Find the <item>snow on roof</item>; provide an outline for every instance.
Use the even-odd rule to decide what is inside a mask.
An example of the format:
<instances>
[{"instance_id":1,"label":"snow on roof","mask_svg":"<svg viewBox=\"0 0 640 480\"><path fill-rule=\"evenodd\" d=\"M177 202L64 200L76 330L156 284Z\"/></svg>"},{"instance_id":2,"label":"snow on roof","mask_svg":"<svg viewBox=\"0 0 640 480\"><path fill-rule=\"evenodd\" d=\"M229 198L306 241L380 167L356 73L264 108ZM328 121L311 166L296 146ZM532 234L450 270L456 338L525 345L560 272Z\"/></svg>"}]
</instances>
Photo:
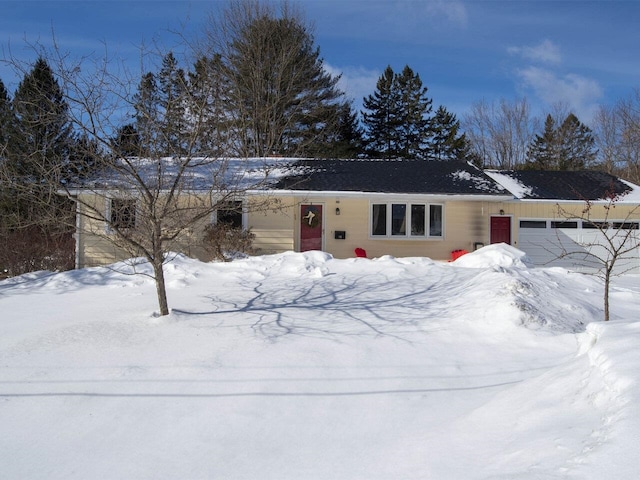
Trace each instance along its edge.
<instances>
[{"instance_id":1,"label":"snow on roof","mask_svg":"<svg viewBox=\"0 0 640 480\"><path fill-rule=\"evenodd\" d=\"M454 180L460 180L469 182L473 183L478 190L483 191L491 192L495 191L496 187L500 190L505 190L504 186L500 184L500 182L493 183L487 178L481 177L483 176L473 174L469 171L465 170L457 170L451 174Z\"/></svg>"},{"instance_id":2,"label":"snow on roof","mask_svg":"<svg viewBox=\"0 0 640 480\"><path fill-rule=\"evenodd\" d=\"M616 203L640 203L640 187L603 171L588 170L570 171L526 170L506 170L502 171L486 170L487 175L510 191L517 199L524 200L557 201L586 201L607 202L612 194L616 196Z\"/></svg>"},{"instance_id":3,"label":"snow on roof","mask_svg":"<svg viewBox=\"0 0 640 480\"><path fill-rule=\"evenodd\" d=\"M532 188L521 183L520 181L505 174L494 170L485 170L485 173L495 181L506 189L519 199L525 198L530 196L532 192Z\"/></svg>"},{"instance_id":4,"label":"snow on roof","mask_svg":"<svg viewBox=\"0 0 640 480\"><path fill-rule=\"evenodd\" d=\"M117 165L90 181L83 184L83 188L123 188L140 186L141 181L150 188L159 188L169 189L179 175L182 189L207 190L213 187L222 190L236 190L263 189L274 185L279 179L292 173L292 164L298 159L290 158L215 158L199 157L193 158L163 157L158 159L140 158L131 158L121 159Z\"/></svg>"}]
</instances>

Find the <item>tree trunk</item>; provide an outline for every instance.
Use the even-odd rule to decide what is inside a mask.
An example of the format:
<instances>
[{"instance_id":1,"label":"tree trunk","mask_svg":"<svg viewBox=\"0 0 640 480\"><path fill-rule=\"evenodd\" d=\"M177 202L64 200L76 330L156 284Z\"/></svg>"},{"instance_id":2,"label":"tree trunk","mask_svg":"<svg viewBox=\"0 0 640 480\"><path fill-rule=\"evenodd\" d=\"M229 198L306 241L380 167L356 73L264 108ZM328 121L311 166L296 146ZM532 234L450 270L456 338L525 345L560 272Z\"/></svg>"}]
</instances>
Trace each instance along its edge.
<instances>
[{"instance_id":1,"label":"tree trunk","mask_svg":"<svg viewBox=\"0 0 640 480\"><path fill-rule=\"evenodd\" d=\"M611 274L612 269L608 268L605 271L604 295L604 320L607 321L609 320L609 294Z\"/></svg>"},{"instance_id":2,"label":"tree trunk","mask_svg":"<svg viewBox=\"0 0 640 480\"><path fill-rule=\"evenodd\" d=\"M168 305L163 266L163 255L161 253L155 257L152 263L154 272L160 316L165 316L169 314L169 310Z\"/></svg>"}]
</instances>

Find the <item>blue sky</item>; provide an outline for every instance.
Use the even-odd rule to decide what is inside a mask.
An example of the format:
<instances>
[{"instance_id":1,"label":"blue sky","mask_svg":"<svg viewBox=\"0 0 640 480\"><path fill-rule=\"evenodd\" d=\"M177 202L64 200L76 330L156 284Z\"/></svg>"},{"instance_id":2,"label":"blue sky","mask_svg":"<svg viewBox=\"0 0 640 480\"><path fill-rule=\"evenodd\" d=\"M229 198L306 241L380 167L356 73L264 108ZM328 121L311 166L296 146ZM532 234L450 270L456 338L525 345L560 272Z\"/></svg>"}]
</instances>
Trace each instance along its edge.
<instances>
[{"instance_id":1,"label":"blue sky","mask_svg":"<svg viewBox=\"0 0 640 480\"><path fill-rule=\"evenodd\" d=\"M442 0L300 0L300 4L308 21L315 26L315 41L329 70L343 75L342 86L358 106L364 97L374 91L376 80L388 64L397 72L407 64L420 75L435 106L443 105L460 117L475 103L483 99L489 102L526 96L537 114L547 114L554 103L563 102L587 124L600 104L611 105L640 87L640 1L529 1L479 0L474 1ZM50 44L53 31L61 50L74 56L103 53L106 47L113 58L121 58L133 66L140 65L140 46L158 41L169 49L178 43L177 30L189 35L199 33L207 18L226 4L222 1L98 1L23 1L0 1L0 59L9 56L33 61L35 55L24 42ZM12 94L19 80L5 64L0 64L0 77Z\"/></svg>"}]
</instances>

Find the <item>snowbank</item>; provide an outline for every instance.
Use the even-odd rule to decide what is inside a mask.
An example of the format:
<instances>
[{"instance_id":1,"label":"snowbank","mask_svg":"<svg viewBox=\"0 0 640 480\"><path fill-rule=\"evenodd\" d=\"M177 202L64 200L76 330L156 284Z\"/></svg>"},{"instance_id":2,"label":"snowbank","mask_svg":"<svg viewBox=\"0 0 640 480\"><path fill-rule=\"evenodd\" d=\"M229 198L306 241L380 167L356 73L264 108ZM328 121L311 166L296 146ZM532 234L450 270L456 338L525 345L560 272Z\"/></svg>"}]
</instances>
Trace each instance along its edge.
<instances>
[{"instance_id":1,"label":"snowbank","mask_svg":"<svg viewBox=\"0 0 640 480\"><path fill-rule=\"evenodd\" d=\"M521 251L516 248L506 244L502 243L486 246L462 256L457 259L453 262L456 266L472 268L509 267L526 268L534 266L523 251Z\"/></svg>"},{"instance_id":2,"label":"snowbank","mask_svg":"<svg viewBox=\"0 0 640 480\"><path fill-rule=\"evenodd\" d=\"M323 252L289 253L207 264L177 255L165 270L172 315L157 319L154 284L126 263L57 274L38 273L0 282L0 423L8 434L0 437L0 460L5 478L103 479L248 478L272 479L507 478L634 478L640 463L635 451L640 430L640 393L636 375L640 367L639 278L626 278L612 288L613 322L600 322L602 286L596 279L559 269L529 268L521 251L502 245L487 247L445 264L424 258L335 259ZM144 264L134 268L149 273Z\"/></svg>"}]
</instances>

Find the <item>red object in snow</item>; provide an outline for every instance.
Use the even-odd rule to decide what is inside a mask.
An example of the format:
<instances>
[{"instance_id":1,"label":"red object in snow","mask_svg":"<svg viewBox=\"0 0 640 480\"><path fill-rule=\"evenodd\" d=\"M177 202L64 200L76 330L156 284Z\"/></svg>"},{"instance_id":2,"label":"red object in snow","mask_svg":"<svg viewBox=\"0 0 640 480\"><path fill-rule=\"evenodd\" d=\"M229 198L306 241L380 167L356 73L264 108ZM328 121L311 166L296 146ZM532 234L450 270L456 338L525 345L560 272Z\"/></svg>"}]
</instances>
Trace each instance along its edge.
<instances>
[{"instance_id":1,"label":"red object in snow","mask_svg":"<svg viewBox=\"0 0 640 480\"><path fill-rule=\"evenodd\" d=\"M451 253L451 261L454 261L464 255L470 252L467 251L462 249L458 249L460 250L453 250Z\"/></svg>"},{"instance_id":2,"label":"red object in snow","mask_svg":"<svg viewBox=\"0 0 640 480\"><path fill-rule=\"evenodd\" d=\"M361 258L367 258L367 255L365 250L361 248L355 248L355 253L356 257Z\"/></svg>"}]
</instances>

